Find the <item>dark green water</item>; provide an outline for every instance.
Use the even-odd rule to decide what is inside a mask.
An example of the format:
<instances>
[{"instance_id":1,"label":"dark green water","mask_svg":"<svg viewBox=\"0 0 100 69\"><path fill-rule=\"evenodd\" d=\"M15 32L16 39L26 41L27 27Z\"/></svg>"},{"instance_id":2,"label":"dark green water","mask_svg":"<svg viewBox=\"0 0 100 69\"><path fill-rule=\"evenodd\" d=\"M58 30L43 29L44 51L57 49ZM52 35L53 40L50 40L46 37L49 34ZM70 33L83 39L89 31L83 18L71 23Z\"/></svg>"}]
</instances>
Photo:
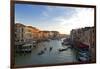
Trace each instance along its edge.
<instances>
[{"instance_id":1,"label":"dark green water","mask_svg":"<svg viewBox=\"0 0 100 69\"><path fill-rule=\"evenodd\" d=\"M58 51L59 48L66 48L69 46L62 46L61 41L59 40L52 40L49 42L45 42L47 41L39 43L37 47L33 49L32 53L28 54L23 55L25 54L18 55L20 54L16 54L15 60L15 64L18 65L31 65L46 64L54 64L61 63L72 62L76 62L76 56L74 50L70 48L65 51L61 52ZM44 53L45 54L39 55L37 54L42 50L44 50L44 48L47 48ZM50 47L53 47L51 51L49 51Z\"/></svg>"}]
</instances>

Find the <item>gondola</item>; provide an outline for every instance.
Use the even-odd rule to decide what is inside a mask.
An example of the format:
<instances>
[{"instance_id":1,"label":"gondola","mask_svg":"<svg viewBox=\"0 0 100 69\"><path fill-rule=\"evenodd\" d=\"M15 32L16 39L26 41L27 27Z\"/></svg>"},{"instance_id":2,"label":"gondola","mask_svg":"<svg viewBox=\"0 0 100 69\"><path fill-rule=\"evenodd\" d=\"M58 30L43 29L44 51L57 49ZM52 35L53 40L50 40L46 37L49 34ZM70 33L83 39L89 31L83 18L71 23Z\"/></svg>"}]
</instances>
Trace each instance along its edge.
<instances>
[{"instance_id":1,"label":"gondola","mask_svg":"<svg viewBox=\"0 0 100 69\"><path fill-rule=\"evenodd\" d=\"M42 55L44 52L45 51L40 51L42 52L38 53L38 55Z\"/></svg>"}]
</instances>

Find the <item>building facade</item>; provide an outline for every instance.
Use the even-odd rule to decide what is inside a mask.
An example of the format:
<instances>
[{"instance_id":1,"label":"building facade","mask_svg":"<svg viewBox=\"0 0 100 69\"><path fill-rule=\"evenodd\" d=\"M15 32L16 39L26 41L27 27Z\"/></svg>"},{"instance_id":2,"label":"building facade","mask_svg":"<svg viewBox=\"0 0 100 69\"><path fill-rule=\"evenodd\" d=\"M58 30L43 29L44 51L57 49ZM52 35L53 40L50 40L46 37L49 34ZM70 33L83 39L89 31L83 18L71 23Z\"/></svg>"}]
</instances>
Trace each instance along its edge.
<instances>
[{"instance_id":1,"label":"building facade","mask_svg":"<svg viewBox=\"0 0 100 69\"><path fill-rule=\"evenodd\" d=\"M15 26L15 40L19 42L23 42L22 41L25 43L33 41L39 41L51 39L58 39L60 35L58 31L44 31L46 30L42 31L34 27L30 26L26 26L22 24L18 23L16 23Z\"/></svg>"},{"instance_id":2,"label":"building facade","mask_svg":"<svg viewBox=\"0 0 100 69\"><path fill-rule=\"evenodd\" d=\"M19 44L17 43L23 43L24 41L24 31L25 25L18 23L16 23L15 26L15 43Z\"/></svg>"},{"instance_id":3,"label":"building facade","mask_svg":"<svg viewBox=\"0 0 100 69\"><path fill-rule=\"evenodd\" d=\"M72 30L70 34L71 41L76 44L76 48L80 46L81 46L80 43L84 44L84 48L86 46L88 46L91 58L91 61L95 61L96 57L96 48L95 50L96 46L96 42L95 37L96 36L95 32L95 28L93 27L84 27L86 28L74 29Z\"/></svg>"}]
</instances>

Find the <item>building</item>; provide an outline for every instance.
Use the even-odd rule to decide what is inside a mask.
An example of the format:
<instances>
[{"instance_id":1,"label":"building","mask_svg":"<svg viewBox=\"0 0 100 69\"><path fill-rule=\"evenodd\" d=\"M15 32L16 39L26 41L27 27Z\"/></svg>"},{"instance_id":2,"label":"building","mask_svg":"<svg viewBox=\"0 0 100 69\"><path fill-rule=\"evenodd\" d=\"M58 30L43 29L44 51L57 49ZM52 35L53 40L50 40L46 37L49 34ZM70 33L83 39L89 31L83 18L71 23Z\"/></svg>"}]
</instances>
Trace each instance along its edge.
<instances>
[{"instance_id":1,"label":"building","mask_svg":"<svg viewBox=\"0 0 100 69\"><path fill-rule=\"evenodd\" d=\"M27 26L25 29L25 36L26 40L28 40L33 41L33 40L37 41L39 36L39 29L36 28L31 26Z\"/></svg>"},{"instance_id":2,"label":"building","mask_svg":"<svg viewBox=\"0 0 100 69\"><path fill-rule=\"evenodd\" d=\"M49 33L50 35L49 31L43 31L42 30L43 34L42 36L43 40L48 40L49 38Z\"/></svg>"},{"instance_id":3,"label":"building","mask_svg":"<svg viewBox=\"0 0 100 69\"><path fill-rule=\"evenodd\" d=\"M90 55L91 57L91 61L95 61L96 57L96 48L95 50L96 46L95 48L96 44L95 35L96 37L95 32L95 28L93 27L84 27L86 28L74 29L72 30L70 34L71 41L73 42L73 45L74 43L76 48L82 48L80 49L85 48L89 48Z\"/></svg>"},{"instance_id":4,"label":"building","mask_svg":"<svg viewBox=\"0 0 100 69\"><path fill-rule=\"evenodd\" d=\"M25 42L24 41L24 31L25 25L18 23L16 23L15 26L15 43L18 44Z\"/></svg>"},{"instance_id":5,"label":"building","mask_svg":"<svg viewBox=\"0 0 100 69\"><path fill-rule=\"evenodd\" d=\"M22 49L22 45L24 44L24 31L25 25L18 23L16 23L15 26L15 51L18 52Z\"/></svg>"},{"instance_id":6,"label":"building","mask_svg":"<svg viewBox=\"0 0 100 69\"><path fill-rule=\"evenodd\" d=\"M24 42L27 43L25 42L30 42L34 39L33 38L32 28L31 28L27 26L24 28Z\"/></svg>"},{"instance_id":7,"label":"building","mask_svg":"<svg viewBox=\"0 0 100 69\"><path fill-rule=\"evenodd\" d=\"M46 30L42 31L34 27L30 26L26 26L22 24L19 23L14 26L16 26L15 29L16 29L15 34L16 32L15 36L16 36L15 40L22 43L22 41L25 43L29 42L27 43L34 41L39 41L51 39L57 39L61 36L60 35L58 31L44 31Z\"/></svg>"},{"instance_id":8,"label":"building","mask_svg":"<svg viewBox=\"0 0 100 69\"><path fill-rule=\"evenodd\" d=\"M95 39L94 27L84 27L86 28L74 29L72 30L70 34L70 37L72 41L76 41L81 42L89 46L91 46L91 44L93 44L95 40L94 37Z\"/></svg>"},{"instance_id":9,"label":"building","mask_svg":"<svg viewBox=\"0 0 100 69\"><path fill-rule=\"evenodd\" d=\"M50 38L53 39L59 39L60 37L60 33L57 31L50 31Z\"/></svg>"}]
</instances>

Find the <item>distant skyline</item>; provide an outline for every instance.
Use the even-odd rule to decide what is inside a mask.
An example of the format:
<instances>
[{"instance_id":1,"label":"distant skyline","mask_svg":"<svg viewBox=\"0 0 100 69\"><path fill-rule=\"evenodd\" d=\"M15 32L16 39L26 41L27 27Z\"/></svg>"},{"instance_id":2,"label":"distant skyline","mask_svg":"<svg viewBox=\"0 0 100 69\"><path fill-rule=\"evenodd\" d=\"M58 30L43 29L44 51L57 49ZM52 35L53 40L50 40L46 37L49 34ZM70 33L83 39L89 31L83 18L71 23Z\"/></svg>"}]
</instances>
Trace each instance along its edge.
<instances>
[{"instance_id":1,"label":"distant skyline","mask_svg":"<svg viewBox=\"0 0 100 69\"><path fill-rule=\"evenodd\" d=\"M53 6L37 5L21 4L16 4L15 7L15 23L21 23L25 25L32 26L38 28L42 30L54 31L58 31L63 34L70 34L70 31L73 29L84 27L89 27L94 26L94 9L92 8L85 8L71 7L67 7Z\"/></svg>"}]
</instances>

